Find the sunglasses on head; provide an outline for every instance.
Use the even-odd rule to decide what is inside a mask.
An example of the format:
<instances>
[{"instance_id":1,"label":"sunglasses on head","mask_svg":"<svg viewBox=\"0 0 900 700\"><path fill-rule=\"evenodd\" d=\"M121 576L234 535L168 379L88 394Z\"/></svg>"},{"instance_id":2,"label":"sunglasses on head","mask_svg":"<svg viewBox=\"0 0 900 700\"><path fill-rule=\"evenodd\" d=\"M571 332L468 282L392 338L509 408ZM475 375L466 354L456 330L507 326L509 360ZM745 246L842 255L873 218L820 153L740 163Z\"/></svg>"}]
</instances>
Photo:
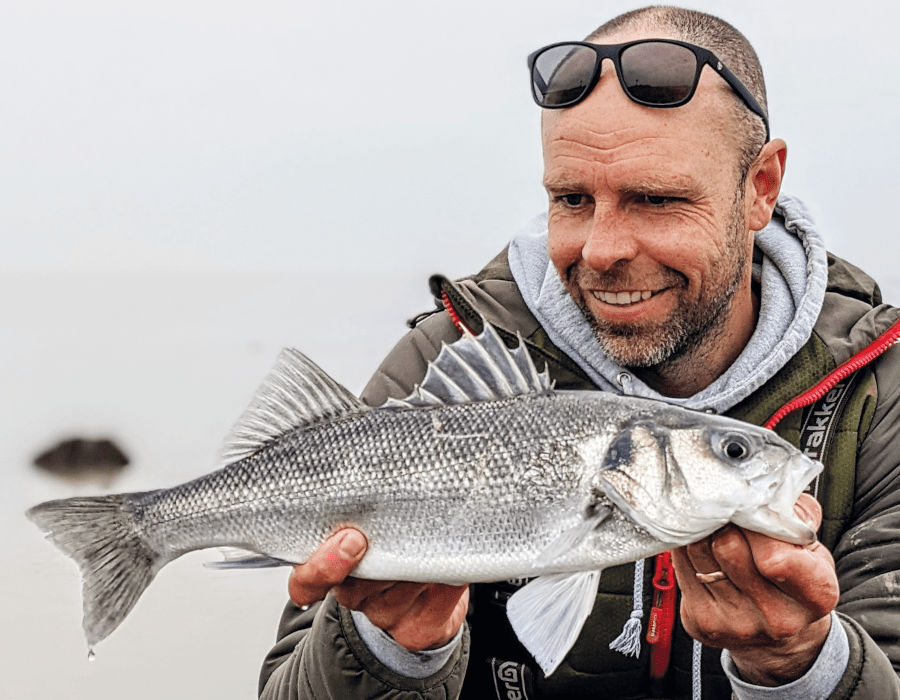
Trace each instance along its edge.
<instances>
[{"instance_id":1,"label":"sunglasses on head","mask_svg":"<svg viewBox=\"0 0 900 700\"><path fill-rule=\"evenodd\" d=\"M528 58L534 99L539 106L552 109L568 107L578 104L591 92L599 78L603 59L611 59L625 94L636 103L646 106L668 108L687 104L694 94L704 65L709 65L726 81L752 112L762 117L769 138L768 120L761 106L740 80L710 51L688 43L665 39L649 39L614 45L600 45L583 42L565 42L549 45L534 52Z\"/></svg>"}]
</instances>

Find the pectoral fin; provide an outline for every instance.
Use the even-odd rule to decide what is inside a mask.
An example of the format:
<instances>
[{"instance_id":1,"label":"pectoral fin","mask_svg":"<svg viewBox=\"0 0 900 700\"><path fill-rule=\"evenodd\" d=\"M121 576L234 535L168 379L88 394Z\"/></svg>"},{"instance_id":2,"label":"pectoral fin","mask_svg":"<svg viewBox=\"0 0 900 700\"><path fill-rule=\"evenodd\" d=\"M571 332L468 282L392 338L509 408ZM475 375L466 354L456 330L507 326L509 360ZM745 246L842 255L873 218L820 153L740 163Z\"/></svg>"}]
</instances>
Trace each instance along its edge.
<instances>
[{"instance_id":1,"label":"pectoral fin","mask_svg":"<svg viewBox=\"0 0 900 700\"><path fill-rule=\"evenodd\" d=\"M577 525L562 533L543 551L539 554L534 563L535 567L541 567L549 564L578 547L584 539L604 521L610 515L611 510L605 507L601 507L594 510L593 514Z\"/></svg>"},{"instance_id":2,"label":"pectoral fin","mask_svg":"<svg viewBox=\"0 0 900 700\"><path fill-rule=\"evenodd\" d=\"M595 602L601 572L596 570L566 574L557 574L538 577L511 596L507 604L507 614L513 629L521 643L534 657L546 675L552 674L574 644Z\"/></svg>"}]
</instances>

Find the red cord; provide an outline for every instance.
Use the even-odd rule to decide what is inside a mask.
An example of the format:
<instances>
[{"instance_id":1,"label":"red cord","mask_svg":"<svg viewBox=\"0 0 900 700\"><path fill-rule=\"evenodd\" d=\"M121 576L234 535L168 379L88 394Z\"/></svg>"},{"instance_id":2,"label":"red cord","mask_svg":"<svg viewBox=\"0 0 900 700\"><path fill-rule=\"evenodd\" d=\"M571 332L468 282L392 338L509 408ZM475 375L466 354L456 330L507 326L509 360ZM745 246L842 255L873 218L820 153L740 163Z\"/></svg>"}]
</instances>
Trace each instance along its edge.
<instances>
[{"instance_id":1,"label":"red cord","mask_svg":"<svg viewBox=\"0 0 900 700\"><path fill-rule=\"evenodd\" d=\"M900 339L900 319L894 325L865 348L845 362L811 388L798 396L783 406L762 426L771 430L789 413L799 408L812 404L824 396L840 381L872 361L879 356Z\"/></svg>"}]
</instances>

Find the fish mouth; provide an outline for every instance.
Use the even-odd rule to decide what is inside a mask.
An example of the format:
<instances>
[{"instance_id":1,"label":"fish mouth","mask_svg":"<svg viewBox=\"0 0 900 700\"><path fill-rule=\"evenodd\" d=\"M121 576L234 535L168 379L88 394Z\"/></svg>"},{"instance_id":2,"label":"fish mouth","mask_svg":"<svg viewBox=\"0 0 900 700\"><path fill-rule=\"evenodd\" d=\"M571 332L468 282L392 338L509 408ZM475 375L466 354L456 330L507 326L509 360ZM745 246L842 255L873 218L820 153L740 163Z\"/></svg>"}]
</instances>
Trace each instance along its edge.
<instances>
[{"instance_id":1,"label":"fish mouth","mask_svg":"<svg viewBox=\"0 0 900 700\"><path fill-rule=\"evenodd\" d=\"M766 504L735 513L730 520L738 526L787 542L798 545L808 545L816 541L816 534L807 523L798 516L794 508L796 501L823 469L822 463L811 459L802 453L798 453L790 458L784 466L782 478Z\"/></svg>"}]
</instances>

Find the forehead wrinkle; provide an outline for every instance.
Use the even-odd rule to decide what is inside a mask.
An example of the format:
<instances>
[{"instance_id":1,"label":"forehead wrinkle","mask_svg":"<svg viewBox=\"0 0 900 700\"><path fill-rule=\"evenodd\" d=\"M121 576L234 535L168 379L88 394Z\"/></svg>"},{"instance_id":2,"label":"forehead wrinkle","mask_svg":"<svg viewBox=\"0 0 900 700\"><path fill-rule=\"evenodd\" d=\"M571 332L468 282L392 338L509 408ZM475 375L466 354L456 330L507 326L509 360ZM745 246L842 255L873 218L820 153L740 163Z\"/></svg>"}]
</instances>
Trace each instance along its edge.
<instances>
[{"instance_id":1,"label":"forehead wrinkle","mask_svg":"<svg viewBox=\"0 0 900 700\"><path fill-rule=\"evenodd\" d=\"M574 147L554 154L553 160L545 165L544 186L562 187L583 186L586 181L595 182L599 177L607 181L611 176L616 180L616 190L649 193L657 191L672 195L694 193L698 190L696 179L690 172L678 170L678 160L666 159L664 163L655 162L655 152L621 153L616 152L629 144L621 145L610 151L599 151L581 143L561 139ZM641 165L635 172L632 167L636 162Z\"/></svg>"},{"instance_id":2,"label":"forehead wrinkle","mask_svg":"<svg viewBox=\"0 0 900 700\"><path fill-rule=\"evenodd\" d=\"M607 129L600 129L596 119L590 120L569 114L562 117L546 131L546 141L548 145L558 142L569 142L580 144L600 150L610 150L626 144L630 141L632 133L638 129L634 126L629 126Z\"/></svg>"},{"instance_id":3,"label":"forehead wrinkle","mask_svg":"<svg viewBox=\"0 0 900 700\"><path fill-rule=\"evenodd\" d=\"M657 134L647 134L635 138L630 135L635 130L635 126L606 132L591 129L582 123L567 125L562 128L555 127L545 140L545 150L562 149L563 153L557 152L553 155L565 155L565 152L571 150L575 151L583 149L595 155L610 158L618 157L631 159L654 154L638 152L633 156L618 156L622 149L637 149L641 151L653 148L660 143L664 149L668 142L674 143L678 149L684 147L683 135L663 133Z\"/></svg>"}]
</instances>

